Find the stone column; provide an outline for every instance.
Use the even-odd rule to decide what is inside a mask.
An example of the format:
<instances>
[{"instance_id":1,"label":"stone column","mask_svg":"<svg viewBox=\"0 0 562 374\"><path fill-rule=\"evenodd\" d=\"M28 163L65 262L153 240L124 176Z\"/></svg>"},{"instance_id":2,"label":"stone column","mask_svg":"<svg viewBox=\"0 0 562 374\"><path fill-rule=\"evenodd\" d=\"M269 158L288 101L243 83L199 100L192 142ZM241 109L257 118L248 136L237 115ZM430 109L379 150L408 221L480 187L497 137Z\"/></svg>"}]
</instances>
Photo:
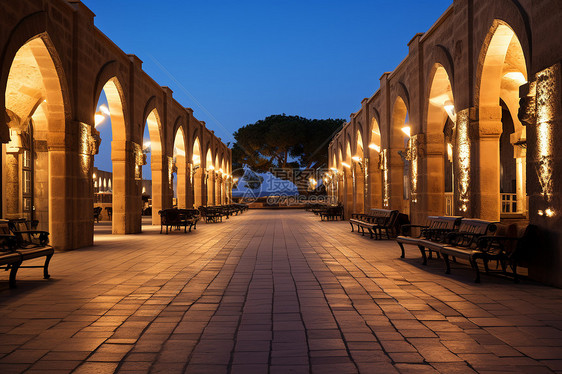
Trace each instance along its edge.
<instances>
[{"instance_id":1,"label":"stone column","mask_svg":"<svg viewBox=\"0 0 562 374\"><path fill-rule=\"evenodd\" d=\"M474 132L478 139L475 139L477 152L475 165L476 169L472 175L475 179L474 191L475 209L474 213L478 218L495 221L499 221L501 210L500 183L500 156L499 141L502 131L502 126L501 119L502 111L500 106L494 107L483 107L479 108L479 121L471 125L478 129Z\"/></svg>"},{"instance_id":2,"label":"stone column","mask_svg":"<svg viewBox=\"0 0 562 374\"><path fill-rule=\"evenodd\" d=\"M421 216L440 215L445 215L445 198L444 194L445 190L445 146L443 134L426 134L425 156L423 162L423 167L419 176L420 180L419 202L422 207Z\"/></svg>"},{"instance_id":3,"label":"stone column","mask_svg":"<svg viewBox=\"0 0 562 374\"><path fill-rule=\"evenodd\" d=\"M185 162L185 156L177 155L176 157L177 179L177 204L178 208L183 209L187 208L187 199L188 201L187 193L188 175L187 166Z\"/></svg>"},{"instance_id":4,"label":"stone column","mask_svg":"<svg viewBox=\"0 0 562 374\"><path fill-rule=\"evenodd\" d=\"M157 155L152 155L151 159L152 181L152 224L156 225L160 223L160 217L158 212L164 208L168 185L167 181L168 177L163 155L155 156Z\"/></svg>"}]
</instances>

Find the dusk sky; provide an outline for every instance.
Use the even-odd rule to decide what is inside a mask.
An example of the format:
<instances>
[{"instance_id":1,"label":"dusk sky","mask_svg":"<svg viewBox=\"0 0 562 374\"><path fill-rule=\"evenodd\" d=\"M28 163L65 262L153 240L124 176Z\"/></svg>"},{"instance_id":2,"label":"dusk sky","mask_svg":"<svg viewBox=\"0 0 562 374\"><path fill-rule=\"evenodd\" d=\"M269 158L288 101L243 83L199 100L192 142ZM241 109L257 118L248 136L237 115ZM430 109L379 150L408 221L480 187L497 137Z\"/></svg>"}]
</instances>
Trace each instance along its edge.
<instances>
[{"instance_id":1,"label":"dusk sky","mask_svg":"<svg viewBox=\"0 0 562 374\"><path fill-rule=\"evenodd\" d=\"M283 113L311 118L349 118L350 113L357 111L363 98L371 96L379 87L379 78L386 71L392 71L408 53L407 44L417 32L425 32L451 4L452 0L338 1L270 1L189 1L169 0L160 2L151 0L83 0L96 15L94 23L126 53L135 54L143 61L143 69L162 86L169 86L174 92L174 98L182 105L193 108L195 117L203 121L225 142L233 142L232 133L238 128L273 114ZM96 166L109 170L101 156L97 155Z\"/></svg>"}]
</instances>

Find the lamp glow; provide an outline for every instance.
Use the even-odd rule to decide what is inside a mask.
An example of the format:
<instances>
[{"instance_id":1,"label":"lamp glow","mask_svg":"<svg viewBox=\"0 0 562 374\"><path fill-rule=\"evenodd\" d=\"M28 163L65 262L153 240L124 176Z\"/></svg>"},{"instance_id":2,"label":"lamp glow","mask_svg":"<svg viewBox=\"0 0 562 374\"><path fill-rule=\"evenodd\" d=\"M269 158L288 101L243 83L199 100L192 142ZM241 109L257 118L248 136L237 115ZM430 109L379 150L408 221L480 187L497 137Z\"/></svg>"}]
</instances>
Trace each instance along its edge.
<instances>
[{"instance_id":1,"label":"lamp glow","mask_svg":"<svg viewBox=\"0 0 562 374\"><path fill-rule=\"evenodd\" d=\"M346 162L342 162L342 165L345 167L349 169L350 168L352 167L347 163Z\"/></svg>"},{"instance_id":2,"label":"lamp glow","mask_svg":"<svg viewBox=\"0 0 562 374\"><path fill-rule=\"evenodd\" d=\"M447 100L443 105L443 106L451 121L456 122L456 114L455 107L453 102L449 100Z\"/></svg>"},{"instance_id":3,"label":"lamp glow","mask_svg":"<svg viewBox=\"0 0 562 374\"><path fill-rule=\"evenodd\" d=\"M409 137L411 136L411 127L409 126L403 126L405 127L401 127L403 128L401 129L404 134Z\"/></svg>"},{"instance_id":4,"label":"lamp glow","mask_svg":"<svg viewBox=\"0 0 562 374\"><path fill-rule=\"evenodd\" d=\"M352 160L356 162L361 162L362 160L362 158L358 156L354 156L353 155Z\"/></svg>"},{"instance_id":5,"label":"lamp glow","mask_svg":"<svg viewBox=\"0 0 562 374\"><path fill-rule=\"evenodd\" d=\"M95 120L95 127L96 127L102 123L105 119L105 117L104 115L100 113L96 113L94 118Z\"/></svg>"},{"instance_id":6,"label":"lamp glow","mask_svg":"<svg viewBox=\"0 0 562 374\"><path fill-rule=\"evenodd\" d=\"M109 116L110 114L110 112L107 106L105 105L101 105L99 108L100 111L105 115Z\"/></svg>"},{"instance_id":7,"label":"lamp glow","mask_svg":"<svg viewBox=\"0 0 562 374\"><path fill-rule=\"evenodd\" d=\"M374 150L379 153L380 153L381 148L380 147L380 146L373 143L371 143L370 145L369 143L369 148Z\"/></svg>"}]
</instances>

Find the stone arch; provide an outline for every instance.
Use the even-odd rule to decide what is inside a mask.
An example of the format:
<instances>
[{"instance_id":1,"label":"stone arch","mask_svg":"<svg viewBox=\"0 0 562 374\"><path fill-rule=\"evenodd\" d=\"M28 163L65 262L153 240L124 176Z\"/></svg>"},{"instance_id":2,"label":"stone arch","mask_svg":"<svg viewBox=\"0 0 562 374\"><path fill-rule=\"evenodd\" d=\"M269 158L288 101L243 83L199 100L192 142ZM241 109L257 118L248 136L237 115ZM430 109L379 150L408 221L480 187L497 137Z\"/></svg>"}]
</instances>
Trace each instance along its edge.
<instances>
[{"instance_id":1,"label":"stone arch","mask_svg":"<svg viewBox=\"0 0 562 374\"><path fill-rule=\"evenodd\" d=\"M206 148L207 150L205 158L206 177L205 175L206 183L206 204L207 206L211 205L215 205L214 197L214 183L215 167L213 162L214 158L212 152L211 146L209 142Z\"/></svg>"},{"instance_id":2,"label":"stone arch","mask_svg":"<svg viewBox=\"0 0 562 374\"><path fill-rule=\"evenodd\" d=\"M203 205L202 184L204 181L202 177L203 171L201 166L202 158L202 154L201 143L198 136L195 136L192 148L192 172L192 176L193 192L194 196L193 199L195 208Z\"/></svg>"},{"instance_id":3,"label":"stone arch","mask_svg":"<svg viewBox=\"0 0 562 374\"><path fill-rule=\"evenodd\" d=\"M453 173L452 154L454 147L452 129L456 121L456 115L452 84L448 73L444 66L439 63L435 63L430 70L426 107L426 120L424 124L425 147L426 151L421 173L421 177L423 185L422 192L423 215L453 215Z\"/></svg>"},{"instance_id":4,"label":"stone arch","mask_svg":"<svg viewBox=\"0 0 562 374\"><path fill-rule=\"evenodd\" d=\"M366 164L366 157L362 132L360 126L359 126L356 131L355 154L354 170L353 170L355 178L355 191L354 195L356 196L354 211L357 213L364 213L365 209L365 199L367 195L365 190L366 186L366 172L365 168Z\"/></svg>"},{"instance_id":5,"label":"stone arch","mask_svg":"<svg viewBox=\"0 0 562 374\"><path fill-rule=\"evenodd\" d=\"M26 217L39 220L39 229L51 231L51 244L60 248L68 248L74 246L69 240L72 221L66 195L72 193L67 188L66 167L69 155L66 150L67 136L67 120L70 116L70 107L68 103L66 82L58 54L47 33L44 32L33 36L13 51L15 39L9 43L8 53L13 60L5 62L2 79L5 92L1 95L7 114L6 123L10 141L3 151L2 157L8 178L2 181L4 190L2 209L3 217L8 218ZM82 138L79 150L83 156L80 160L85 179L89 169L90 157L87 139ZM30 184L24 183L24 179L32 179ZM38 25L37 29L43 29L43 25Z\"/></svg>"},{"instance_id":6,"label":"stone arch","mask_svg":"<svg viewBox=\"0 0 562 374\"><path fill-rule=\"evenodd\" d=\"M173 152L173 157L176 175L176 190L175 188L177 203L177 207L183 209L187 208L187 176L186 153L186 139L184 130L179 119L178 119L174 137Z\"/></svg>"},{"instance_id":7,"label":"stone arch","mask_svg":"<svg viewBox=\"0 0 562 374\"><path fill-rule=\"evenodd\" d=\"M381 146L381 132L376 114L375 112L370 121L369 134L369 143L367 152L369 156L368 170L369 180L369 199L371 208L382 208L382 180L380 168Z\"/></svg>"},{"instance_id":8,"label":"stone arch","mask_svg":"<svg viewBox=\"0 0 562 374\"><path fill-rule=\"evenodd\" d=\"M476 148L479 172L475 182L476 208L482 218L498 220L502 213L502 187L506 169L510 170L508 177L516 181L515 191L510 191L504 196L517 197L517 211L526 212L526 190L525 181L526 157L524 149L512 145L526 140L525 130L517 116L519 105L519 87L527 81L528 74L526 57L518 37L511 26L500 20L494 20L479 55L477 100L478 108L478 139ZM504 126L507 122L511 124L514 130L514 134L504 134ZM505 157L506 153L513 152L513 158Z\"/></svg>"},{"instance_id":9,"label":"stone arch","mask_svg":"<svg viewBox=\"0 0 562 374\"><path fill-rule=\"evenodd\" d=\"M387 155L388 159L388 180L384 181L389 185L389 205L391 209L397 209L406 214L409 214L409 163L405 156L405 149L407 148L409 140L409 135L406 135L404 129L409 127L411 132L411 127L407 122L409 115L408 97L404 95L401 89L398 89L399 94L393 103L391 115L390 138L390 149Z\"/></svg>"},{"instance_id":10,"label":"stone arch","mask_svg":"<svg viewBox=\"0 0 562 374\"><path fill-rule=\"evenodd\" d=\"M111 76L104 81L97 80L92 113L96 116L104 116L107 114L96 113L97 107L102 91L104 92L106 97L111 125L110 151L113 176L112 203L111 202L112 212L111 218L112 222L112 232L115 234L124 234L131 230L127 228L127 222L132 220L126 216L127 206L127 191L133 189L134 181L131 177L134 173L134 166L127 159L127 143L128 137L127 124L125 120L125 102L123 89L119 80L116 76ZM104 204L94 200L94 206ZM105 76L109 70L105 70L106 74L98 74L98 77ZM94 118L94 126L97 126L97 120ZM130 209L129 214L134 214L134 210ZM92 131L100 135L97 129ZM105 140L101 138L102 143Z\"/></svg>"},{"instance_id":11,"label":"stone arch","mask_svg":"<svg viewBox=\"0 0 562 374\"><path fill-rule=\"evenodd\" d=\"M148 146L150 149L150 166L152 177L152 224L158 224L160 221L158 212L163 209L165 204L167 191L167 166L164 162L161 132L161 122L159 113L155 105L155 100L149 100L145 109L145 115L143 123L147 123L143 131L143 140L147 129L150 141Z\"/></svg>"}]
</instances>

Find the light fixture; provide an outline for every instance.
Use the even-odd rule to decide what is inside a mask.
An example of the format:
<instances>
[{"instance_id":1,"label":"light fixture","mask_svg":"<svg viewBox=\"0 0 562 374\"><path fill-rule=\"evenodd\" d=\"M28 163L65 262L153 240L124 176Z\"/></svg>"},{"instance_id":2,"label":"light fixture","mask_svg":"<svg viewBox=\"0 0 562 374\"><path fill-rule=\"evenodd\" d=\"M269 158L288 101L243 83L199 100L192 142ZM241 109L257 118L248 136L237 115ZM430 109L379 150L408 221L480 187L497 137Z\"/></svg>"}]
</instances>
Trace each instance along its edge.
<instances>
[{"instance_id":1,"label":"light fixture","mask_svg":"<svg viewBox=\"0 0 562 374\"><path fill-rule=\"evenodd\" d=\"M518 72L509 72L505 74L504 73L504 78L506 78L515 81L518 85L522 85L526 83L528 81L527 80L523 74L524 73Z\"/></svg>"},{"instance_id":2,"label":"light fixture","mask_svg":"<svg viewBox=\"0 0 562 374\"><path fill-rule=\"evenodd\" d=\"M358 156L353 156L352 159L354 161L360 163L362 162L362 158Z\"/></svg>"},{"instance_id":3,"label":"light fixture","mask_svg":"<svg viewBox=\"0 0 562 374\"><path fill-rule=\"evenodd\" d=\"M369 143L369 148L374 150L379 153L381 149L379 145L372 143L370 145Z\"/></svg>"},{"instance_id":4,"label":"light fixture","mask_svg":"<svg viewBox=\"0 0 562 374\"><path fill-rule=\"evenodd\" d=\"M456 113L454 103L450 100L448 100L444 102L443 106L450 119L455 123L456 123Z\"/></svg>"},{"instance_id":5,"label":"light fixture","mask_svg":"<svg viewBox=\"0 0 562 374\"><path fill-rule=\"evenodd\" d=\"M553 217L555 213L551 208L547 208L545 211L545 215L548 217Z\"/></svg>"},{"instance_id":6,"label":"light fixture","mask_svg":"<svg viewBox=\"0 0 562 374\"><path fill-rule=\"evenodd\" d=\"M411 136L411 127L409 126L403 126L405 127L401 127L403 128L401 129L404 134L409 137Z\"/></svg>"},{"instance_id":7,"label":"light fixture","mask_svg":"<svg viewBox=\"0 0 562 374\"><path fill-rule=\"evenodd\" d=\"M96 179L96 173L93 173L92 179Z\"/></svg>"},{"instance_id":8,"label":"light fixture","mask_svg":"<svg viewBox=\"0 0 562 374\"><path fill-rule=\"evenodd\" d=\"M342 165L345 167L349 169L350 168L352 167L347 163L346 162L342 162Z\"/></svg>"},{"instance_id":9,"label":"light fixture","mask_svg":"<svg viewBox=\"0 0 562 374\"><path fill-rule=\"evenodd\" d=\"M110 116L110 112L107 106L102 104L99 108L100 111L105 115Z\"/></svg>"},{"instance_id":10,"label":"light fixture","mask_svg":"<svg viewBox=\"0 0 562 374\"><path fill-rule=\"evenodd\" d=\"M447 156L449 161L452 162L453 160L453 147L451 143L447 143Z\"/></svg>"},{"instance_id":11,"label":"light fixture","mask_svg":"<svg viewBox=\"0 0 562 374\"><path fill-rule=\"evenodd\" d=\"M96 113L95 116L95 127L96 127L102 123L105 119L105 117L104 115L100 113Z\"/></svg>"}]
</instances>

